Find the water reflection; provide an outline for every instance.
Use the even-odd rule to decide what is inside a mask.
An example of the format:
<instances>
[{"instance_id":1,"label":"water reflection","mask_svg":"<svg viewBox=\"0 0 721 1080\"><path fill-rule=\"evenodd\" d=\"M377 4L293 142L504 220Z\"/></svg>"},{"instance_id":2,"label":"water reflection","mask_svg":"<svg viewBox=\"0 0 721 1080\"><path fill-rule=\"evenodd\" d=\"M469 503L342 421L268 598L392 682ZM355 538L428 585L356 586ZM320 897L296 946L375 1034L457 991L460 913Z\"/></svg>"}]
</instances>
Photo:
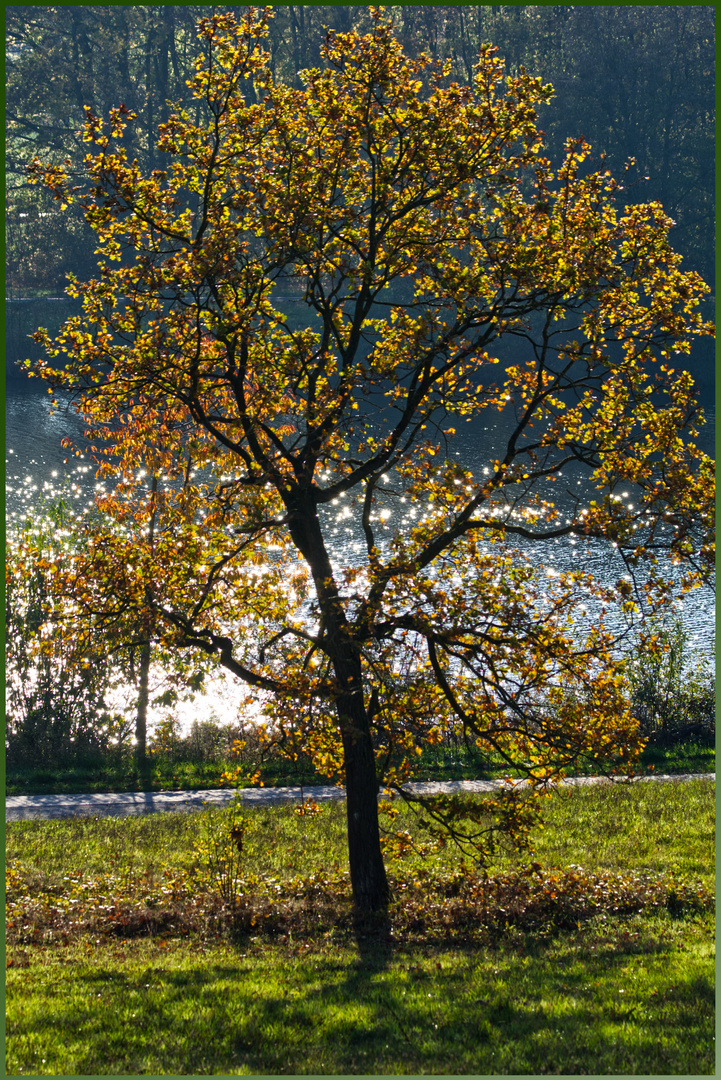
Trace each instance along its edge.
<instances>
[{"instance_id":1,"label":"water reflection","mask_svg":"<svg viewBox=\"0 0 721 1080\"><path fill-rule=\"evenodd\" d=\"M70 405L51 413L49 395L37 384L9 382L6 406L7 519L11 527L20 523L42 499L52 500L62 495L78 514L90 503L98 485L92 460L84 454L83 424ZM597 541L591 543L571 537L532 546L520 539L516 546L531 557L537 567L550 576L566 570L586 570L608 585L625 574L624 563L611 546ZM367 548L359 522L360 508L350 495L327 509L333 558L337 567L362 562ZM235 720L243 690L236 680L220 672L203 696L173 709L186 731L194 719ZM504 422L501 416L491 425L465 425L450 445L451 456L478 477L504 439ZM429 507L403 498L383 501L374 525L380 543L396 534L405 532L421 522ZM714 640L714 600L709 590L696 590L680 608L692 643L707 649ZM573 498L575 488L583 495L583 480L571 477L565 481L567 499ZM702 444L707 452L713 453L713 411ZM60 447L61 439L67 436L80 448L80 457ZM560 491L549 487L548 496L558 503ZM150 719L159 719L162 712L155 710ZM593 606L589 605L588 618L594 618Z\"/></svg>"}]
</instances>

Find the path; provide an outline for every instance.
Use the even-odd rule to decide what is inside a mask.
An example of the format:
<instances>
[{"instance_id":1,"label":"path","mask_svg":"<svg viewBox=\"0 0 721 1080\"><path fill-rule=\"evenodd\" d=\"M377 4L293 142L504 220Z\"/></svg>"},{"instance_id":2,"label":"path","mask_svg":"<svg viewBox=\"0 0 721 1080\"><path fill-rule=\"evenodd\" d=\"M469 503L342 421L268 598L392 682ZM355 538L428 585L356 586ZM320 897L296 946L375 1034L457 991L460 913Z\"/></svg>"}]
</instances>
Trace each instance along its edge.
<instances>
[{"instance_id":1,"label":"path","mask_svg":"<svg viewBox=\"0 0 721 1080\"><path fill-rule=\"evenodd\" d=\"M79 816L126 816L160 812L171 812L199 810L208 805L220 807L228 805L236 794L235 788L218 790L123 793L93 793L76 795L56 794L33 796L10 796L6 798L6 820L11 821ZM244 803L250 806L276 804L286 802L300 802L301 797L317 801L339 800L345 798L345 789L334 786L247 788L240 791ZM497 789L502 781L470 781L422 782L407 784L407 791L429 794L452 793L480 793ZM640 781L683 781L693 779L715 780L715 773L641 776ZM584 785L608 782L602 777L567 778L565 784Z\"/></svg>"}]
</instances>

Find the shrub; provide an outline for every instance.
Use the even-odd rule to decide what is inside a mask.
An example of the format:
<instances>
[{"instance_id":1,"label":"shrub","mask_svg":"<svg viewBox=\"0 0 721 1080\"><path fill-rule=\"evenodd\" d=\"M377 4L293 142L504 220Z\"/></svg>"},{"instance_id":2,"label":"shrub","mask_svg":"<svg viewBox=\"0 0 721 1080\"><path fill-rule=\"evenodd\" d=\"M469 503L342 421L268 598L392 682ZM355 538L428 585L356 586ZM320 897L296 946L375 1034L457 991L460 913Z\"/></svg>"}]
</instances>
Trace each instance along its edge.
<instances>
[{"instance_id":1,"label":"shrub","mask_svg":"<svg viewBox=\"0 0 721 1080\"><path fill-rule=\"evenodd\" d=\"M58 618L63 606L53 569L55 562L71 555L63 540L66 508L62 499L45 511L38 508L33 536L24 531L9 540L6 555L6 750L8 767L90 764L100 761L111 751L122 752L129 736L129 726L122 716L109 707L108 698L118 679L110 660L94 650L81 653L62 631Z\"/></svg>"},{"instance_id":2,"label":"shrub","mask_svg":"<svg viewBox=\"0 0 721 1080\"><path fill-rule=\"evenodd\" d=\"M201 818L200 837L193 845L197 862L195 877L196 883L216 892L226 905L235 905L243 890L244 882L242 876L243 851L245 834L253 827L253 820L248 813L243 811L242 805L237 796L230 808L225 811L210 807Z\"/></svg>"},{"instance_id":3,"label":"shrub","mask_svg":"<svg viewBox=\"0 0 721 1080\"><path fill-rule=\"evenodd\" d=\"M174 716L168 715L155 724L153 734L150 740L150 752L157 757L164 757L171 761L180 760L183 756L182 748L183 742L180 733L180 723Z\"/></svg>"},{"instance_id":4,"label":"shrub","mask_svg":"<svg viewBox=\"0 0 721 1080\"><path fill-rule=\"evenodd\" d=\"M188 734L182 741L181 752L184 759L200 763L216 763L223 759L227 751L227 739L226 730L213 720L194 721Z\"/></svg>"},{"instance_id":5,"label":"shrub","mask_svg":"<svg viewBox=\"0 0 721 1080\"><path fill-rule=\"evenodd\" d=\"M653 619L637 640L627 662L627 674L632 696L632 708L644 735L654 742L669 743L693 738L713 743L715 736L715 696L714 673L711 655L689 644L689 637L680 617L668 624Z\"/></svg>"}]
</instances>

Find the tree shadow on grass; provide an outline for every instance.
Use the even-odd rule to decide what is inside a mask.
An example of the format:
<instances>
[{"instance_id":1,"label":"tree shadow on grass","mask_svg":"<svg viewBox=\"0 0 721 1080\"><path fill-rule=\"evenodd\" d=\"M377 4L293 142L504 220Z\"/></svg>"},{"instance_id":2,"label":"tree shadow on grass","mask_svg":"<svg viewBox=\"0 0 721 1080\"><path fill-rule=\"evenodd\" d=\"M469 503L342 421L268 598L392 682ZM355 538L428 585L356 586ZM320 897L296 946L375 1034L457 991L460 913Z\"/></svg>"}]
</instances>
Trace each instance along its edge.
<instances>
[{"instance_id":1,"label":"tree shadow on grass","mask_svg":"<svg viewBox=\"0 0 721 1080\"><path fill-rule=\"evenodd\" d=\"M388 964L394 949L391 920L387 911L383 911L370 914L360 913L355 910L352 914L353 935L358 952L358 963L355 969L358 974L366 972L370 974L383 970Z\"/></svg>"},{"instance_id":2,"label":"tree shadow on grass","mask_svg":"<svg viewBox=\"0 0 721 1080\"><path fill-rule=\"evenodd\" d=\"M358 940L358 957L354 963L345 949L303 952L303 946L279 952L266 967L255 955L188 968L173 966L179 957L156 952L132 972L115 969L109 956L101 970L63 968L39 1010L30 1015L23 1009L8 1025L9 1042L28 1047L66 1046L72 1055L75 1075L165 1073L194 1076L242 1071L254 1074L436 1072L470 1074L526 1073L647 1072L647 1065L664 1065L652 1071L666 1073L712 1069L712 1043L693 1045L713 1031L714 992L710 979L677 966L662 994L642 1001L603 998L592 984L610 972L609 957L584 957L584 970L576 974L550 956L530 959L525 980L497 967L502 956L477 946L453 949L452 963L441 964L449 946L398 946L383 935L363 933ZM54 1071L51 1055L43 1050L34 1061L27 1050L22 1071L39 1073L41 1056L48 1059L47 1071ZM632 973L633 956L617 956L617 961ZM634 1007L640 1008L645 1022L634 1024ZM659 1050L659 1024L668 1050Z\"/></svg>"}]
</instances>

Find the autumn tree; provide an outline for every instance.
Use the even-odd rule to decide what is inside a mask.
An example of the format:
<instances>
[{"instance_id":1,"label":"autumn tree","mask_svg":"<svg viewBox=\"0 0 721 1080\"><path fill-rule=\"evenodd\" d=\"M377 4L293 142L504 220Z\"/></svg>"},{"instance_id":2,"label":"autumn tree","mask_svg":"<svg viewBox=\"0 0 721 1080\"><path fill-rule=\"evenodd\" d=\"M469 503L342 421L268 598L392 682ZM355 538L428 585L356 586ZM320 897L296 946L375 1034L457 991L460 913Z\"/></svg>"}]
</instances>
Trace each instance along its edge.
<instances>
[{"instance_id":1,"label":"autumn tree","mask_svg":"<svg viewBox=\"0 0 721 1080\"><path fill-rule=\"evenodd\" d=\"M620 172L628 158L636 158L635 185L626 183L620 204L658 199L674 220L673 243L692 267L711 280L714 263L714 10L711 6L561 5L436 5L390 6L396 34L411 56L424 49L435 59L451 61L453 77L470 82L481 42L493 41L514 76L521 64L553 82L558 98L539 114L548 156L560 158L567 133L581 131L613 171ZM78 206L63 214L43 190L28 186L22 169L32 154L55 163L78 152L84 104L102 116L109 106L122 102L138 116L124 132L128 153L149 170L161 163L154 158L157 124L168 118L168 98L194 107L185 83L194 45L196 20L209 12L202 5L122 6L13 5L6 9L6 252L8 289L26 297L29 289L61 289L68 268L82 277L92 273L94 237ZM302 68L321 66L322 29L367 32L372 21L367 6L277 5L265 44L273 77L300 89ZM234 12L233 7L215 6L212 13Z\"/></svg>"},{"instance_id":2,"label":"autumn tree","mask_svg":"<svg viewBox=\"0 0 721 1080\"><path fill-rule=\"evenodd\" d=\"M480 858L488 858L499 835L522 844L548 782L583 761L632 761L640 745L608 619L657 608L672 588L666 555L688 588L711 568L713 467L693 442L701 417L690 376L678 367L695 336L713 332L695 311L707 288L668 246L669 220L657 202L615 210L616 181L605 171L591 171L588 145L572 139L557 170L544 156L535 110L553 91L524 71L508 79L492 46L482 46L470 86L450 82L447 67L405 55L381 9L372 9L370 33L327 33L323 69L306 70L301 89L274 82L263 47L270 11L203 19L189 111L179 109L159 128L158 157L166 166L148 173L127 156L123 133L134 117L120 106L105 122L87 110L83 171L34 162L30 171L63 205L79 202L98 239L99 275L68 287L83 306L54 339L38 331L49 357L35 368L56 390L71 390L113 492L98 499L112 527L88 527L81 552L62 571L72 585L74 630L122 642L148 624L168 654L199 650L257 693L289 753L303 753L346 785L350 873L355 903L362 911L382 908L389 897L377 816L379 784L400 790L418 753L454 728L480 753L495 753L529 780L478 806L449 798L428 804L430 834L443 823ZM605 587L581 569L549 577L538 563L544 545L569 536L608 544L626 560L628 575ZM473 473L448 452L454 424L495 415L508 425L483 470ZM338 510L354 525L361 549L345 561L332 539ZM569 473L587 478L574 499L551 499L552 481Z\"/></svg>"}]
</instances>

